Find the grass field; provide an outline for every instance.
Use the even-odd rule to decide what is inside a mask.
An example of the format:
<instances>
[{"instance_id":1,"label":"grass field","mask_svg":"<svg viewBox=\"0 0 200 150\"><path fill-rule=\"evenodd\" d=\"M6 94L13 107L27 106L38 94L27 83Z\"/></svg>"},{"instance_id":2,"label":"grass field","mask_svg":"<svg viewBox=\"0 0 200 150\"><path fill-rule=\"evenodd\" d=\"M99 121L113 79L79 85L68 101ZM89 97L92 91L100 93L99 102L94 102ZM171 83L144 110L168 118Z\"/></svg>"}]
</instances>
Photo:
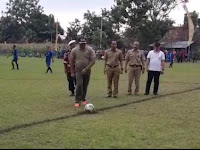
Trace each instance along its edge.
<instances>
[{"instance_id":1,"label":"grass field","mask_svg":"<svg viewBox=\"0 0 200 150\"><path fill-rule=\"evenodd\" d=\"M142 76L140 96L127 96L127 75L120 76L119 99L106 99L106 78L103 74L103 63L99 60L93 68L88 94L88 102L93 103L98 110L98 113L91 115L83 114L83 107L76 109L72 107L75 100L67 95L71 94L67 90L67 83L65 75L63 71L63 65L61 60L56 60L52 66L54 74L45 74L46 69L45 62L35 58L20 58L19 63L20 67L20 71L11 71L11 58L0 57L0 148L200 148L200 65L191 63L175 64L173 69L166 69L165 75L161 76L161 83L159 92L160 96L156 97L152 95L144 96L144 92L146 79L146 74Z\"/></svg>"}]
</instances>

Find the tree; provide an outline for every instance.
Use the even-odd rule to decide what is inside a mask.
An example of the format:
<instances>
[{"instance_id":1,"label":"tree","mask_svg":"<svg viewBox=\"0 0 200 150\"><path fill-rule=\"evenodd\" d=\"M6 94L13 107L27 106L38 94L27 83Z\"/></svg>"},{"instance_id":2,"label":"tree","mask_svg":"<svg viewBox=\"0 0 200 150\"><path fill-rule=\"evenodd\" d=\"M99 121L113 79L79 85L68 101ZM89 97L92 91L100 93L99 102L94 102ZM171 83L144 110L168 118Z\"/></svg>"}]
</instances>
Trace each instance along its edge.
<instances>
[{"instance_id":1,"label":"tree","mask_svg":"<svg viewBox=\"0 0 200 150\"><path fill-rule=\"evenodd\" d=\"M112 8L112 12L117 14L112 15L114 21L119 21L124 24L124 23L128 26L125 31L124 36L128 38L129 41L138 40L140 41L142 46L145 47L151 43L156 41L160 39L168 30L172 25L173 21L168 18L168 14L169 14L171 10L175 8L177 4L177 0L139 0L141 1L135 0L115 0L116 5Z\"/></svg>"},{"instance_id":2,"label":"tree","mask_svg":"<svg viewBox=\"0 0 200 150\"><path fill-rule=\"evenodd\" d=\"M5 16L1 18L0 25L1 32L0 33L0 39L1 41L20 42L43 42L47 40L50 40L53 36L55 40L55 31L51 35L51 30L55 30L55 24L54 17L52 16L48 16L43 13L43 9L39 4L39 0L8 0L10 1L6 4L7 8L6 12L4 12ZM64 34L64 30L59 26L59 30L60 34Z\"/></svg>"},{"instance_id":3,"label":"tree","mask_svg":"<svg viewBox=\"0 0 200 150\"><path fill-rule=\"evenodd\" d=\"M100 45L102 45L104 50L105 49L108 48L108 42L109 44L111 40L114 39L118 38L117 33L117 29L115 25L112 20L111 13L111 12L105 9L103 9L101 15L98 15L93 12L87 11L84 15L84 19L87 21L83 24L82 35L84 35L89 41L89 42L93 43L96 47L100 48ZM100 35L102 34L102 43L101 44ZM102 33L101 32L101 18L102 20Z\"/></svg>"},{"instance_id":4,"label":"tree","mask_svg":"<svg viewBox=\"0 0 200 150\"><path fill-rule=\"evenodd\" d=\"M71 26L67 28L67 39L70 40L77 39L82 28L81 27L80 21L77 19L74 20L76 21L69 23L70 25Z\"/></svg>"}]
</instances>

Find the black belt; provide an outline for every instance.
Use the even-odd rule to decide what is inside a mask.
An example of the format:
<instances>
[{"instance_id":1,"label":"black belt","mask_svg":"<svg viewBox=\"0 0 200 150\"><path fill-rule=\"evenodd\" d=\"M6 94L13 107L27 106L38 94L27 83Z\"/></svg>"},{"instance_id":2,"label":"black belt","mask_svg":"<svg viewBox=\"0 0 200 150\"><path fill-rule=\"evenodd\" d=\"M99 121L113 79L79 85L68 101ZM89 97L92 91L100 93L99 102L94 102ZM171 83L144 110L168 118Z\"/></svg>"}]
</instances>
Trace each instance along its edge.
<instances>
[{"instance_id":1,"label":"black belt","mask_svg":"<svg viewBox=\"0 0 200 150\"><path fill-rule=\"evenodd\" d=\"M141 67L141 65L128 65L131 67Z\"/></svg>"},{"instance_id":2,"label":"black belt","mask_svg":"<svg viewBox=\"0 0 200 150\"><path fill-rule=\"evenodd\" d=\"M106 65L109 66L107 67L114 68L119 67L119 65L115 66Z\"/></svg>"}]
</instances>

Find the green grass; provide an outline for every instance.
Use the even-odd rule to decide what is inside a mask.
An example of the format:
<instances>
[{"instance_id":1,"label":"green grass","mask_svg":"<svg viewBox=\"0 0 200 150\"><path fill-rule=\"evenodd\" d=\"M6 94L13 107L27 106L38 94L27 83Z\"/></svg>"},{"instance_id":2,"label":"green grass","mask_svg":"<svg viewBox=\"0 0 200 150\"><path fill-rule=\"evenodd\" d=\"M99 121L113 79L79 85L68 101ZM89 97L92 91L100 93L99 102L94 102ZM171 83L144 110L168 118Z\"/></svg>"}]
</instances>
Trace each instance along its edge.
<instances>
[{"instance_id":1,"label":"green grass","mask_svg":"<svg viewBox=\"0 0 200 150\"><path fill-rule=\"evenodd\" d=\"M106 76L103 75L103 63L98 60L92 71L91 81L89 86L88 97L89 102L93 103L97 109L135 102L148 98L154 98L154 99L138 103L134 103L123 107L118 107L106 110L93 115L82 115L70 118L41 124L25 128L10 131L4 134L0 134L0 148L200 148L200 113L199 109L200 103L200 90L182 93L164 97L144 96L144 92L146 80L146 74L142 76L140 96L127 96L127 75L120 76L119 99L106 99ZM63 71L63 65L61 60L56 60L52 66L54 74L45 74L46 69L45 62L35 58L20 58L19 64L20 66L20 71L11 71L11 60L4 57L0 57L0 131L17 125L35 122L50 119L73 115L83 111L83 107L77 109L73 108L74 99L68 96L66 76ZM200 73L199 64L185 63L183 64L174 64L174 69L166 69L165 75L161 76L161 81L159 94L162 95L183 91L200 87Z\"/></svg>"}]
</instances>

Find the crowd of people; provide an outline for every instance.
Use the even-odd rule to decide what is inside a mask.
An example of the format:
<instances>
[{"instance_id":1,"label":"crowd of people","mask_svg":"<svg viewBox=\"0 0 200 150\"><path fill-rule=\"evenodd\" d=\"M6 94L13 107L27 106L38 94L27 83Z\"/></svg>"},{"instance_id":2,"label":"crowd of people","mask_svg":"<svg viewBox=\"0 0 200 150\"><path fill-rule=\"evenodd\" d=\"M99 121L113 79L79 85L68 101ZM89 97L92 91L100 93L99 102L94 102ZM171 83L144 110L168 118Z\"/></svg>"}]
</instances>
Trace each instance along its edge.
<instances>
[{"instance_id":1,"label":"crowd of people","mask_svg":"<svg viewBox=\"0 0 200 150\"><path fill-rule=\"evenodd\" d=\"M124 73L128 73L128 82L129 80L127 94L132 96L132 85L135 80L135 89L134 94L139 96L140 86L140 80L141 74L144 74L147 70L148 76L146 86L145 95L150 95L150 89L153 78L154 80L154 85L153 94L158 96L158 92L160 75L164 74L165 62L165 57L164 53L160 49L160 43L155 43L154 49L148 53L147 58L145 58L144 52L139 49L139 43L140 42L136 41L132 43L132 49L128 51L125 55L125 67L124 62L123 52L117 48L117 41L112 41L109 50L104 51L103 60L105 61L104 66L104 73L107 77L107 98L118 98L118 94L119 92L118 88L120 77L120 75ZM94 51L86 42L86 38L80 38L78 46L75 40L69 42L70 50L64 54L64 61L65 73L67 74L67 78L69 83L69 91L71 91L71 96L75 96L75 102L74 107L78 108L81 104L86 106L87 102L86 96L91 74L91 68L94 66L96 58L97 57Z\"/></svg>"}]
</instances>

